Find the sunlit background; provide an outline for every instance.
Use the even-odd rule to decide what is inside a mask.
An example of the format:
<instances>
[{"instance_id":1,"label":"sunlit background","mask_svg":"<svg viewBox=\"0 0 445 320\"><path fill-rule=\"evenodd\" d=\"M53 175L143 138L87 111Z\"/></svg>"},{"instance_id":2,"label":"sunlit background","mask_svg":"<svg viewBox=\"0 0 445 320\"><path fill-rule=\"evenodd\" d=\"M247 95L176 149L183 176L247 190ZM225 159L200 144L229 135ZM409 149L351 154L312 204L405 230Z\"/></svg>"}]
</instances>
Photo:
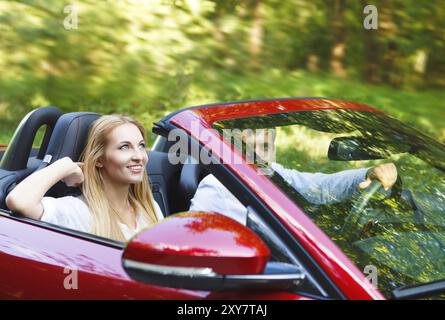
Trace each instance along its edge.
<instances>
[{"instance_id":1,"label":"sunlit background","mask_svg":"<svg viewBox=\"0 0 445 320\"><path fill-rule=\"evenodd\" d=\"M106 113L124 113L136 117L150 129L153 121L170 112L187 106L233 100L278 97L320 96L349 99L375 106L445 142L445 5L443 0L379 0L375 1L341 0L244 0L210 1L206 0L92 1L28 0L24 1L0 1L0 143L7 144L20 119L31 109L46 105L54 105L66 112L84 110ZM378 30L366 30L363 23L367 15L363 10L370 3L378 8Z\"/></svg>"}]
</instances>

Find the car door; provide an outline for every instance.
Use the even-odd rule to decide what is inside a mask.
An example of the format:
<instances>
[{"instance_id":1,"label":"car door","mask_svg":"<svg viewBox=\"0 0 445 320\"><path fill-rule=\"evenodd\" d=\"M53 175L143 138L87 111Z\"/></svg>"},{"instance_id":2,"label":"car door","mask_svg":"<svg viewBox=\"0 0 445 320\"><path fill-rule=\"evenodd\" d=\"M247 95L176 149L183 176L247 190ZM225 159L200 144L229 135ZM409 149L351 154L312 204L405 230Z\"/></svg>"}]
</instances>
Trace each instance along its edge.
<instances>
[{"instance_id":1,"label":"car door","mask_svg":"<svg viewBox=\"0 0 445 320\"><path fill-rule=\"evenodd\" d=\"M157 287L138 283L128 277L121 265L122 246L116 243L98 240L76 232L52 226L46 223L12 217L3 212L0 217L0 299L180 299L201 298L207 296L207 292L196 292Z\"/></svg>"},{"instance_id":2,"label":"car door","mask_svg":"<svg viewBox=\"0 0 445 320\"><path fill-rule=\"evenodd\" d=\"M266 292L262 293L242 292L213 292L190 290L183 290L164 287L147 285L131 280L123 268L121 261L124 245L86 234L51 225L43 222L11 216L6 211L1 211L0 216L0 299L207 299L299 299L304 297L284 292Z\"/></svg>"}]
</instances>

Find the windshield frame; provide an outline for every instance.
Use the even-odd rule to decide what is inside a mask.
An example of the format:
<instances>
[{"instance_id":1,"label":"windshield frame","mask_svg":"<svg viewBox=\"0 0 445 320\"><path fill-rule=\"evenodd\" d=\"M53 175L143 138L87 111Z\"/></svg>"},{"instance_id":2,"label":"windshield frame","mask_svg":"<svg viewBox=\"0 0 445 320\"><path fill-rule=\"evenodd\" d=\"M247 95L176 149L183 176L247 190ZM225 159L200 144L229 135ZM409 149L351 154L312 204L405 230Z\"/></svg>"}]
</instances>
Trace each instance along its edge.
<instances>
[{"instance_id":1,"label":"windshield frame","mask_svg":"<svg viewBox=\"0 0 445 320\"><path fill-rule=\"evenodd\" d=\"M267 207L294 238L308 253L313 263L319 266L346 298L357 299L375 299L380 300L385 298L375 287L370 284L363 273L322 230L309 219L301 208L297 205L280 189L267 178L260 174L256 167L245 162L235 164L230 161L232 156L241 160L239 153L231 145L224 141L218 131L211 126L216 116L207 116L214 113L206 108L194 108L189 110L182 111L167 119L157 123L160 129L164 128L168 132L174 129L179 129L196 141L215 158L244 185ZM287 101L294 104L292 108L300 110L299 101ZM221 113L218 119L226 119L236 117ZM338 106L329 106L325 104L322 109L338 109ZM356 104L351 103L351 109L357 109ZM375 110L367 105L364 110ZM278 108L281 104L274 103L274 108ZM269 109L263 109L262 113L267 113ZM307 105L306 110L312 108ZM245 107L249 107L248 103Z\"/></svg>"},{"instance_id":2,"label":"windshield frame","mask_svg":"<svg viewBox=\"0 0 445 320\"><path fill-rule=\"evenodd\" d=\"M381 113L379 116L387 121L391 121L399 129L398 133L403 134L408 141L414 141L418 140L423 148L423 152L428 151L424 146L433 145L436 149L431 152L433 161L430 159L425 159L425 157L420 157L423 161L427 162L434 167L444 172L445 168L443 160L441 162L435 162L434 155L435 153L440 152L443 158L445 147L445 145L442 144L418 131L406 125L401 122ZM313 113L320 110L315 111L287 112L269 115L267 114L250 117L246 117L223 120L213 123L213 127L221 132L222 128L237 128L242 129L252 127L252 122L257 126L252 128L262 128L273 127L293 124L285 121L284 119L282 123L278 121L270 121L271 125L268 126L263 123L262 119L272 118L287 114ZM306 213L305 205L302 205L301 196L298 192L293 192L297 194L290 197L289 190L284 189L280 186L281 189ZM244 127L243 127L242 123L247 120L250 124ZM420 156L415 153L416 158ZM301 200L295 201L296 198ZM277 184L275 180L273 184ZM231 125L227 125L228 122ZM262 123L264 125L258 125Z\"/></svg>"}]
</instances>

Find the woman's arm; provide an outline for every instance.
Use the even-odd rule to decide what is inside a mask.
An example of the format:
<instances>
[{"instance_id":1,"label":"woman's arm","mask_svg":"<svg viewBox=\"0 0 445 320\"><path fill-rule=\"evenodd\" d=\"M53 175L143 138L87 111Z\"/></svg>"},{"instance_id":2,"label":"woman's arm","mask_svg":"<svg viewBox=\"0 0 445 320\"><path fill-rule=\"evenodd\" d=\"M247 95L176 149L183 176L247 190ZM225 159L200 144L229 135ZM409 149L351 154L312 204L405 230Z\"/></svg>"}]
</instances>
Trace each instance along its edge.
<instances>
[{"instance_id":1,"label":"woman's arm","mask_svg":"<svg viewBox=\"0 0 445 320\"><path fill-rule=\"evenodd\" d=\"M43 213L43 208L41 201L47 191L60 180L65 179L65 183L68 185L75 185L83 182L83 173L81 167L69 158L69 157L65 157L56 161L52 164L41 170L35 172L27 177L22 181L10 192L6 198L6 205L11 210L22 214L29 218L36 219L40 219Z\"/></svg>"}]
</instances>

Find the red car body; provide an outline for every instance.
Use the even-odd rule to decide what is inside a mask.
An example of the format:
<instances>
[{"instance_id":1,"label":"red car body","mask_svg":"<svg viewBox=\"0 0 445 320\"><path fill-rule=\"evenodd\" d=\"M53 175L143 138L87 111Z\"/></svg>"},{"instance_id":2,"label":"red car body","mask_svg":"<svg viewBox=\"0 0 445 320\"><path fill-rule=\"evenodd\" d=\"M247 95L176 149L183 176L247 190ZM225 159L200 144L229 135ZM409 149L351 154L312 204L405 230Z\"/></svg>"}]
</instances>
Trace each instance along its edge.
<instances>
[{"instance_id":1,"label":"red car body","mask_svg":"<svg viewBox=\"0 0 445 320\"><path fill-rule=\"evenodd\" d=\"M313 297L284 291L254 292L245 291L235 292L214 292L178 289L144 284L131 280L122 265L123 246L116 243L96 241L75 232L71 232L36 221L16 217L4 212L0 215L0 299L254 299L284 299L299 300ZM255 166L235 161L223 161L227 155L238 156L231 146L222 142L222 138L214 131L215 138L200 142L222 160L224 164L244 184L261 199L293 237L297 240L341 294L345 299L384 299L383 295L369 283L365 276L323 231L317 227L297 205L263 175L258 175ZM164 121L173 127L181 129L196 139L200 139L200 132L211 128L213 122L226 119L285 112L327 109L345 109L379 111L363 104L337 100L307 98L309 99L285 99L226 103L185 109L166 117ZM64 283L69 275L75 272L78 280L78 287L67 289ZM233 251L243 249L234 244ZM191 126L198 123L198 128Z\"/></svg>"}]
</instances>

